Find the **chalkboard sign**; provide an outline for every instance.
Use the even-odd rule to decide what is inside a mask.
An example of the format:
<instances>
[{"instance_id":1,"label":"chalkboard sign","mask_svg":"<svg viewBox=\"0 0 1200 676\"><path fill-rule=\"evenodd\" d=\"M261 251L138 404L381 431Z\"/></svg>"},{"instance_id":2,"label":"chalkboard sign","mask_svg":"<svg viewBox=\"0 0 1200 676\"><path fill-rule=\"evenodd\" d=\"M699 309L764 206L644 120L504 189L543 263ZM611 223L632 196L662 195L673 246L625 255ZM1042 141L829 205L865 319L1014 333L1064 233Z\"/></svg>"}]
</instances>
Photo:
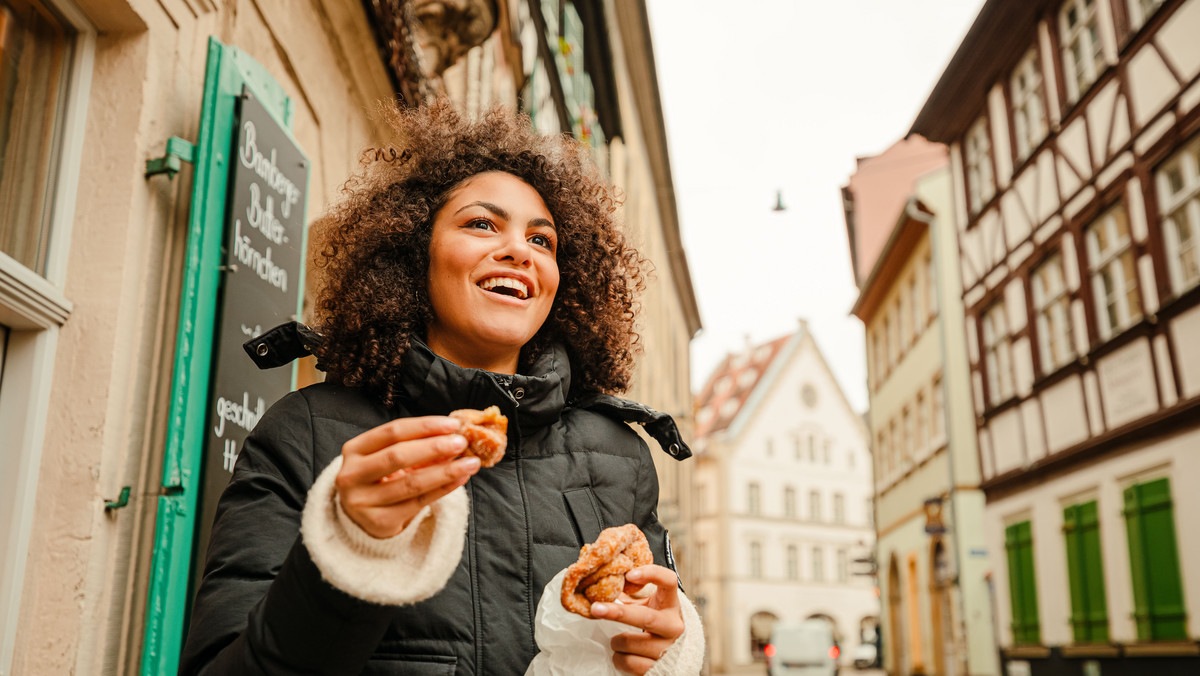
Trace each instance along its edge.
<instances>
[{"instance_id":1,"label":"chalkboard sign","mask_svg":"<svg viewBox=\"0 0 1200 676\"><path fill-rule=\"evenodd\" d=\"M204 476L199 501L199 526L195 552L202 566L219 496L228 483L243 441L269 407L292 389L292 367L259 371L241 347L244 342L279 324L295 318L301 294L308 162L304 153L246 88L239 100L239 110L232 152L230 186L223 249L224 261L216 327L214 363L204 455Z\"/></svg>"}]
</instances>

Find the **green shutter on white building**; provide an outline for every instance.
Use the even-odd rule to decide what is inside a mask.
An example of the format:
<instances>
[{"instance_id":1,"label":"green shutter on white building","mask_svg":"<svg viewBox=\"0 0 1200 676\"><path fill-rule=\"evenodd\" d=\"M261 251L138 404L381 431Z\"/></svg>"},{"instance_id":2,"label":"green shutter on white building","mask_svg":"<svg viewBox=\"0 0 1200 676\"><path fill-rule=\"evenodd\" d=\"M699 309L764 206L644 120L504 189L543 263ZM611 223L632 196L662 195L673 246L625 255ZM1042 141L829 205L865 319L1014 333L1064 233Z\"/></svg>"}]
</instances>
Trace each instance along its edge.
<instances>
[{"instance_id":1,"label":"green shutter on white building","mask_svg":"<svg viewBox=\"0 0 1200 676\"><path fill-rule=\"evenodd\" d=\"M1038 610L1037 591L1033 557L1033 547L1030 521L1024 521L1007 527L1005 540L1007 557L1012 621L1011 625L1014 643L1018 645L1041 643Z\"/></svg>"},{"instance_id":2,"label":"green shutter on white building","mask_svg":"<svg viewBox=\"0 0 1200 676\"><path fill-rule=\"evenodd\" d=\"M1106 593L1104 581L1097 505L1095 501L1065 507L1063 529L1066 549L1071 607L1071 622L1075 643L1103 643L1109 641Z\"/></svg>"},{"instance_id":3,"label":"green shutter on white building","mask_svg":"<svg viewBox=\"0 0 1200 676\"><path fill-rule=\"evenodd\" d=\"M1138 638L1143 641L1186 640L1186 613L1179 564L1169 479L1164 478L1131 486L1124 490L1125 515L1129 548L1131 576L1135 606L1134 616Z\"/></svg>"}]
</instances>

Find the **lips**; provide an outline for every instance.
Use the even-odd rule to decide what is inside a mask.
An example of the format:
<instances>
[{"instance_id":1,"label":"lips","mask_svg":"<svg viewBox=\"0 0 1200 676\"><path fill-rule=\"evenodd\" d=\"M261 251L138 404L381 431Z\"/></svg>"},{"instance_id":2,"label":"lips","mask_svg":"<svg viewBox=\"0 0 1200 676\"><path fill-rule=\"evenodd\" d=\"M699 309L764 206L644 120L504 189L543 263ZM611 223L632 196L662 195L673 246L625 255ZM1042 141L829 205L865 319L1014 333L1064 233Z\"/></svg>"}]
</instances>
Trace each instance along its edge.
<instances>
[{"instance_id":1,"label":"lips","mask_svg":"<svg viewBox=\"0 0 1200 676\"><path fill-rule=\"evenodd\" d=\"M477 284L483 290L523 300L529 297L529 287L527 283L517 278L504 276L488 277Z\"/></svg>"}]
</instances>

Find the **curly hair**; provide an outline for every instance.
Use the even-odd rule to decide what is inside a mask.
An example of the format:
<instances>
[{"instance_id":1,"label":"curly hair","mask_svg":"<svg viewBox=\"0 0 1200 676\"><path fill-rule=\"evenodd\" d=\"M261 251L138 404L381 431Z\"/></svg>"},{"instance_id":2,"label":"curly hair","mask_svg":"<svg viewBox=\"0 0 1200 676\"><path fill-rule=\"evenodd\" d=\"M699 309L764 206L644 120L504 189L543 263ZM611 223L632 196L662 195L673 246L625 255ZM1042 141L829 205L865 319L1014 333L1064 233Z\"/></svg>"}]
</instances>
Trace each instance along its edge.
<instances>
[{"instance_id":1,"label":"curly hair","mask_svg":"<svg viewBox=\"0 0 1200 676\"><path fill-rule=\"evenodd\" d=\"M327 340L316 352L319 367L345 384L369 390L390 407L398 397L400 368L414 336L422 337L434 314L428 292L429 249L435 216L458 186L474 175L491 171L507 172L525 181L539 193L554 220L559 242L557 257L561 281L548 318L521 352L517 370L525 368L554 342L565 346L572 368L572 394L621 392L628 388L639 338L634 329L638 295L644 290L644 259L626 241L614 218L617 206L612 189L588 158L586 149L571 137L538 135L528 117L495 106L474 121L457 112L446 98L417 108L384 107L383 119L402 142L402 153L393 148L369 149L361 157L361 169L343 185L344 197L321 222L316 235L323 246L314 264L323 269L314 298L315 324Z\"/></svg>"}]
</instances>

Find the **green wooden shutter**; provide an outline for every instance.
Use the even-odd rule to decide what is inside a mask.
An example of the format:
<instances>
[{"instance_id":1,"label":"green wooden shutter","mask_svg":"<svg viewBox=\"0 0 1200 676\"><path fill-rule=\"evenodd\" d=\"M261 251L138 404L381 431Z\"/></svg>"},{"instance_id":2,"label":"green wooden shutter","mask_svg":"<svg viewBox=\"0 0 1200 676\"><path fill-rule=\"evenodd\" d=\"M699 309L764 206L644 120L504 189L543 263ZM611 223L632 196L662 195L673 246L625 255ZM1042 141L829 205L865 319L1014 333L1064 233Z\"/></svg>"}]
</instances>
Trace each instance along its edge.
<instances>
[{"instance_id":1,"label":"green wooden shutter","mask_svg":"<svg viewBox=\"0 0 1200 676\"><path fill-rule=\"evenodd\" d=\"M1040 631L1031 529L1031 522L1025 521L1009 526L1006 530L1006 548L1008 563L1013 638L1015 644L1040 644Z\"/></svg>"},{"instance_id":2,"label":"green wooden shutter","mask_svg":"<svg viewBox=\"0 0 1200 676\"><path fill-rule=\"evenodd\" d=\"M1131 486L1124 491L1125 510L1135 608L1134 616L1139 640L1186 640L1186 611L1184 606L1169 480L1165 478Z\"/></svg>"},{"instance_id":3,"label":"green wooden shutter","mask_svg":"<svg viewBox=\"0 0 1200 676\"><path fill-rule=\"evenodd\" d=\"M1067 557L1069 585L1072 611L1071 621L1075 643L1101 643L1109 641L1106 595L1104 582L1098 519L1097 502L1090 502L1069 506L1064 509L1064 533Z\"/></svg>"}]
</instances>

